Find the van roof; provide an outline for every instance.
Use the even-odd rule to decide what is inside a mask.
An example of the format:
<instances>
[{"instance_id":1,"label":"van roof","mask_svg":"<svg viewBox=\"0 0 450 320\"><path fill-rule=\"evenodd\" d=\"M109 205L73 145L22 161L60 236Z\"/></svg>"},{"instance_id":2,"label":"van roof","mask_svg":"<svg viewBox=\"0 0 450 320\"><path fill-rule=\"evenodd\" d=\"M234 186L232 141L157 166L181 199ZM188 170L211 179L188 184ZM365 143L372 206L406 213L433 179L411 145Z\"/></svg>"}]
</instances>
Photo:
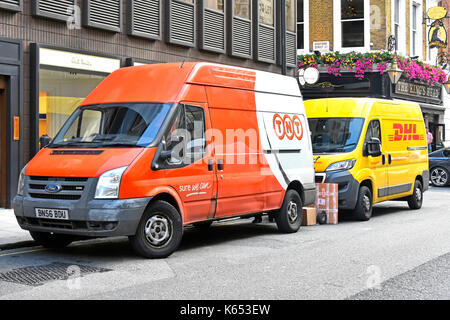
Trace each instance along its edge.
<instances>
[{"instance_id":1,"label":"van roof","mask_svg":"<svg viewBox=\"0 0 450 320\"><path fill-rule=\"evenodd\" d=\"M280 94L294 96L301 96L297 81L293 78L272 73L237 67L203 62L188 62L186 63L173 63L155 64L133 67L121 68L110 75L83 101L82 105L135 102L165 102L172 103L180 101L184 88L186 84L216 86Z\"/></svg>"},{"instance_id":2,"label":"van roof","mask_svg":"<svg viewBox=\"0 0 450 320\"><path fill-rule=\"evenodd\" d=\"M394 100L370 98L324 98L305 101L305 106L308 118L335 117L346 117L350 118L357 117L362 117L364 118L370 115L377 116L389 116L397 118L421 118L422 116L421 110L418 103L400 100Z\"/></svg>"}]
</instances>

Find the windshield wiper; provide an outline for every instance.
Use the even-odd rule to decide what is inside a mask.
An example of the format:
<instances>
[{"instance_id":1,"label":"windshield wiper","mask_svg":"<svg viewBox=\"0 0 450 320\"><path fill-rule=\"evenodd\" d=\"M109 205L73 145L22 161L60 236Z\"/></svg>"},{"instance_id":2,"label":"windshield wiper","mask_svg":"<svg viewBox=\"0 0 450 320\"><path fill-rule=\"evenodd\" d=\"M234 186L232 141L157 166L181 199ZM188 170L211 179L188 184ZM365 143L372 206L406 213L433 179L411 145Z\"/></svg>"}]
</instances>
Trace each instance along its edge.
<instances>
[{"instance_id":1,"label":"windshield wiper","mask_svg":"<svg viewBox=\"0 0 450 320\"><path fill-rule=\"evenodd\" d=\"M99 146L102 148L107 147L124 147L137 148L141 146L137 146L135 143L117 142L113 142L109 143L103 143Z\"/></svg>"}]
</instances>

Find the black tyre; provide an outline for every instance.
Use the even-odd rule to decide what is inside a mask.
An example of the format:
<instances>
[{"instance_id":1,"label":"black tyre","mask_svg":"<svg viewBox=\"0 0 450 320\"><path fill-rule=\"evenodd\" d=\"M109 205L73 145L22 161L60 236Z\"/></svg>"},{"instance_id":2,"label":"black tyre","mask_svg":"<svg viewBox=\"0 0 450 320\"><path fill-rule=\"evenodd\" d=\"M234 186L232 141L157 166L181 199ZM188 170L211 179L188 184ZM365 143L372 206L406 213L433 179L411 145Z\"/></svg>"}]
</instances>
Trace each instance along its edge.
<instances>
[{"instance_id":1,"label":"black tyre","mask_svg":"<svg viewBox=\"0 0 450 320\"><path fill-rule=\"evenodd\" d=\"M212 226L213 221L204 221L202 222L194 223L193 226L200 229L207 229Z\"/></svg>"},{"instance_id":2,"label":"black tyre","mask_svg":"<svg viewBox=\"0 0 450 320\"><path fill-rule=\"evenodd\" d=\"M183 228L181 216L175 207L164 201L155 201L145 212L142 217L135 235L129 237L130 245L136 253L146 258L165 258L172 254L178 247L181 241L183 233Z\"/></svg>"},{"instance_id":3,"label":"black tyre","mask_svg":"<svg viewBox=\"0 0 450 320\"><path fill-rule=\"evenodd\" d=\"M436 167L431 170L430 177L430 179L434 187L444 187L448 185L450 181L450 174L447 169L446 169L442 167Z\"/></svg>"},{"instance_id":4,"label":"black tyre","mask_svg":"<svg viewBox=\"0 0 450 320\"><path fill-rule=\"evenodd\" d=\"M303 210L303 206L301 198L297 191L293 190L288 190L285 197L282 207L279 212L275 216L275 220L278 228L281 232L286 233L294 233L298 231L301 225L302 221Z\"/></svg>"},{"instance_id":5,"label":"black tyre","mask_svg":"<svg viewBox=\"0 0 450 320\"><path fill-rule=\"evenodd\" d=\"M320 212L317 216L317 222L321 225L322 225L327 223L327 215L325 211Z\"/></svg>"},{"instance_id":6,"label":"black tyre","mask_svg":"<svg viewBox=\"0 0 450 320\"><path fill-rule=\"evenodd\" d=\"M408 204L411 210L417 210L422 207L423 199L423 188L422 183L418 180L415 181L415 182L413 194L412 195L408 197Z\"/></svg>"},{"instance_id":7,"label":"black tyre","mask_svg":"<svg viewBox=\"0 0 450 320\"><path fill-rule=\"evenodd\" d=\"M63 234L54 234L47 232L40 232L30 231L31 236L38 244L43 246L47 248L57 249L58 248L64 248L71 244L76 238L72 236Z\"/></svg>"},{"instance_id":8,"label":"black tyre","mask_svg":"<svg viewBox=\"0 0 450 320\"><path fill-rule=\"evenodd\" d=\"M358 221L368 221L372 217L373 205L373 199L371 190L367 187L365 186L361 186L359 190L358 198L356 206L352 213L353 219L357 220Z\"/></svg>"}]
</instances>

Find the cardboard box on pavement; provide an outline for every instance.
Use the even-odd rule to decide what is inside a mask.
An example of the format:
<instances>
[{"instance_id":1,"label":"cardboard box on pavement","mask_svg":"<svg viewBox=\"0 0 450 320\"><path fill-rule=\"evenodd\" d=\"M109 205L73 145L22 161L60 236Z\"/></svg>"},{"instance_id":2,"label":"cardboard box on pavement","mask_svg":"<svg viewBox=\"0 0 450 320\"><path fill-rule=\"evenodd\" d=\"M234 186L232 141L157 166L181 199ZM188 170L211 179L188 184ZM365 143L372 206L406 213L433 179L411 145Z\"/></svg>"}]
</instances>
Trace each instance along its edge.
<instances>
[{"instance_id":1,"label":"cardboard box on pavement","mask_svg":"<svg viewBox=\"0 0 450 320\"><path fill-rule=\"evenodd\" d=\"M338 184L332 184L322 183L320 184L316 184L316 192L317 190L316 203L317 213L319 214L325 212L327 216L327 224L338 224Z\"/></svg>"},{"instance_id":2,"label":"cardboard box on pavement","mask_svg":"<svg viewBox=\"0 0 450 320\"><path fill-rule=\"evenodd\" d=\"M317 212L315 207L313 207L307 206L309 207L304 207L303 209L302 226L312 226L317 224Z\"/></svg>"}]
</instances>

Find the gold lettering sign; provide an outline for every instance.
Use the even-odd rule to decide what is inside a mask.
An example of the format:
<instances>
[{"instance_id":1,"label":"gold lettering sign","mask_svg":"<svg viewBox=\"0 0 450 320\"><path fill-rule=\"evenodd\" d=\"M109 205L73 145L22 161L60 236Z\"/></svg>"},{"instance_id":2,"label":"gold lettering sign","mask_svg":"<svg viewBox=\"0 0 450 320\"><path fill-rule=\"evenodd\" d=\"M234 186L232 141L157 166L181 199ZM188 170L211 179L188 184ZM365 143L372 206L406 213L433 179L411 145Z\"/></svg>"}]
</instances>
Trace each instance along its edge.
<instances>
[{"instance_id":1,"label":"gold lettering sign","mask_svg":"<svg viewBox=\"0 0 450 320\"><path fill-rule=\"evenodd\" d=\"M432 19L433 20L439 20L445 18L447 15L447 11L445 8L441 7L432 7L434 8L430 8L427 13L428 18Z\"/></svg>"},{"instance_id":2,"label":"gold lettering sign","mask_svg":"<svg viewBox=\"0 0 450 320\"><path fill-rule=\"evenodd\" d=\"M440 99L441 93L440 89L436 87L430 87L425 85L403 82L405 81L399 81L395 88L395 92L399 94L404 94L412 96L429 98L436 99Z\"/></svg>"}]
</instances>

